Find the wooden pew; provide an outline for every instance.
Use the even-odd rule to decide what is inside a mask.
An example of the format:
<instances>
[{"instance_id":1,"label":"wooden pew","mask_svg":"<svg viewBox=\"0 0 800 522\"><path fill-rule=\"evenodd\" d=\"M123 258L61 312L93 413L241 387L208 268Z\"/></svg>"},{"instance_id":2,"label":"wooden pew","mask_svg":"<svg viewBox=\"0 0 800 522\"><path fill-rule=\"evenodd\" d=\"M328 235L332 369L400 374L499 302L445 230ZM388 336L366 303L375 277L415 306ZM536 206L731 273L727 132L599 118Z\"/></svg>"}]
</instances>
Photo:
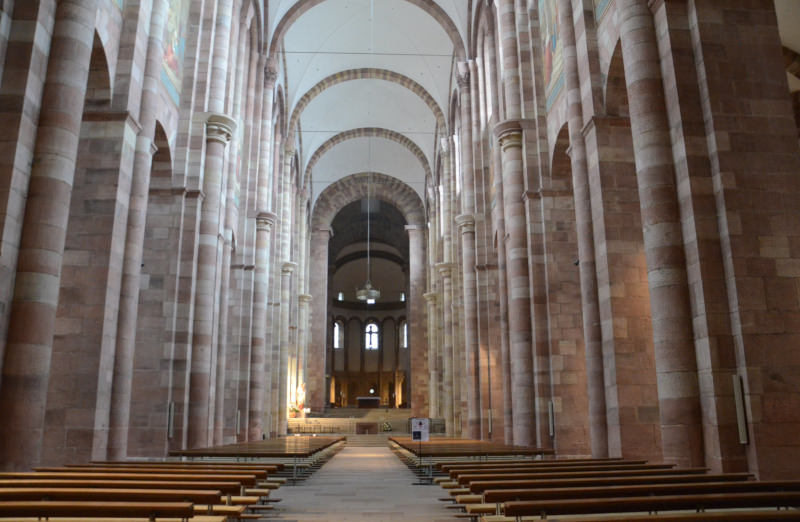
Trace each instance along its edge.
<instances>
[{"instance_id":1,"label":"wooden pew","mask_svg":"<svg viewBox=\"0 0 800 522\"><path fill-rule=\"evenodd\" d=\"M623 476L630 477L634 476L677 475L702 474L707 472L707 468L685 468L681 469L638 469L611 471L607 470L567 472L563 471L553 472L549 471L538 473L532 472L499 474L467 474L459 475L457 479L458 484L466 485L474 481L500 481L545 479L550 480L576 478L598 477L596 478Z\"/></svg>"},{"instance_id":2,"label":"wooden pew","mask_svg":"<svg viewBox=\"0 0 800 522\"><path fill-rule=\"evenodd\" d=\"M751 473L741 473L713 474L667 474L636 476L625 475L619 476L567 478L556 479L542 478L526 480L478 480L470 483L470 492L474 494L482 494L485 490L508 489L528 489L570 487L602 486L652 484L661 484L699 482L746 481L752 478Z\"/></svg>"},{"instance_id":3,"label":"wooden pew","mask_svg":"<svg viewBox=\"0 0 800 522\"><path fill-rule=\"evenodd\" d=\"M526 466L522 465L514 467L504 468L462 468L448 471L450 476L453 480L462 475L494 475L502 473L508 475L530 473L559 472L571 473L576 472L603 471L646 470L662 470L674 468L674 464L606 464L604 465L572 466L537 466L539 465Z\"/></svg>"},{"instance_id":4,"label":"wooden pew","mask_svg":"<svg viewBox=\"0 0 800 522\"><path fill-rule=\"evenodd\" d=\"M219 482L215 481L203 482L163 481L129 480L105 480L63 479L8 479L0 481L0 487L25 487L48 488L104 488L127 489L182 489L219 490L224 494L237 495L241 490L241 485L237 482Z\"/></svg>"},{"instance_id":5,"label":"wooden pew","mask_svg":"<svg viewBox=\"0 0 800 522\"><path fill-rule=\"evenodd\" d=\"M149 473L166 473L178 475L192 475L201 474L210 476L235 474L252 475L261 480L266 479L268 475L266 471L262 470L247 470L235 469L223 470L202 468L192 469L187 469L167 467L141 467L129 468L113 466L98 467L63 466L65 467L42 467L34 468L34 471L41 472L57 472L61 471L87 473L100 473L109 472L113 473L122 472Z\"/></svg>"},{"instance_id":6,"label":"wooden pew","mask_svg":"<svg viewBox=\"0 0 800 522\"><path fill-rule=\"evenodd\" d=\"M647 521L668 522L775 522L787 520L800 520L800 510L788 510L762 509L760 510L740 510L724 512L712 512L672 513L649 515L624 514L570 517L547 518L548 522L643 522ZM518 518L498 515L480 517L482 522L514 522ZM540 521L540 517L522 517L521 520L532 521Z\"/></svg>"},{"instance_id":7,"label":"wooden pew","mask_svg":"<svg viewBox=\"0 0 800 522\"><path fill-rule=\"evenodd\" d=\"M624 497L538 500L534 501L512 501L504 503L504 515L513 517L532 516L548 517L552 515L571 515L584 514L644 512L656 512L682 510L699 510L741 508L792 507L800 505L800 491L788 492L752 492L668 495L653 497Z\"/></svg>"},{"instance_id":8,"label":"wooden pew","mask_svg":"<svg viewBox=\"0 0 800 522\"><path fill-rule=\"evenodd\" d=\"M134 517L97 517L90 520L93 522L150 522L150 518ZM227 517L222 515L195 515L188 519L188 522L227 522ZM10 518L0 517L0 520L7 520L15 522L42 522L42 519L37 517L16 517ZM58 517L56 518L51 518L52 522L86 522L86 517ZM182 518L160 517L157 522L185 522L187 519Z\"/></svg>"},{"instance_id":9,"label":"wooden pew","mask_svg":"<svg viewBox=\"0 0 800 522\"><path fill-rule=\"evenodd\" d=\"M436 464L437 469L443 472L449 472L453 470L472 468L473 469L512 468L520 466L576 466L614 464L645 464L649 461L643 460L635 460L613 459L584 459L542 460L522 459L494 460L489 462L479 461L444 462Z\"/></svg>"},{"instance_id":10,"label":"wooden pew","mask_svg":"<svg viewBox=\"0 0 800 522\"><path fill-rule=\"evenodd\" d=\"M0 472L0 480L7 479L65 479L88 480L92 479L99 480L152 480L197 482L220 481L236 481L242 486L252 486L256 484L257 480L253 474L236 474L232 473L220 474L207 474L203 473L193 474L183 474L128 472L98 472L66 471L57 471L55 472Z\"/></svg>"},{"instance_id":11,"label":"wooden pew","mask_svg":"<svg viewBox=\"0 0 800 522\"><path fill-rule=\"evenodd\" d=\"M0 501L0 517L85 517L89 518L106 517L145 517L151 520L166 517L190 518L195 514L193 504L189 502L125 502L103 501L99 502L63 501Z\"/></svg>"},{"instance_id":12,"label":"wooden pew","mask_svg":"<svg viewBox=\"0 0 800 522\"><path fill-rule=\"evenodd\" d=\"M19 501L42 500L60 500L93 501L111 500L129 502L186 502L210 504L219 503L222 495L221 491L207 490L155 489L123 489L101 488L49 488L27 487L0 487L0 501L15 500Z\"/></svg>"},{"instance_id":13,"label":"wooden pew","mask_svg":"<svg viewBox=\"0 0 800 522\"><path fill-rule=\"evenodd\" d=\"M261 463L253 462L245 462L210 460L180 461L95 461L85 464L76 464L75 467L108 466L138 467L136 466L151 467L183 467L189 469L196 467L227 469L228 468L253 469L262 469L270 473L283 470L285 466L283 463L271 462L265 462Z\"/></svg>"},{"instance_id":14,"label":"wooden pew","mask_svg":"<svg viewBox=\"0 0 800 522\"><path fill-rule=\"evenodd\" d=\"M696 494L777 491L800 491L800 480L789 480L785 481L756 481L696 482L692 483L627 485L562 488L487 490L483 492L483 500L487 503L496 503L520 500L536 500L582 498L624 497L645 496L676 495L690 493Z\"/></svg>"}]
</instances>

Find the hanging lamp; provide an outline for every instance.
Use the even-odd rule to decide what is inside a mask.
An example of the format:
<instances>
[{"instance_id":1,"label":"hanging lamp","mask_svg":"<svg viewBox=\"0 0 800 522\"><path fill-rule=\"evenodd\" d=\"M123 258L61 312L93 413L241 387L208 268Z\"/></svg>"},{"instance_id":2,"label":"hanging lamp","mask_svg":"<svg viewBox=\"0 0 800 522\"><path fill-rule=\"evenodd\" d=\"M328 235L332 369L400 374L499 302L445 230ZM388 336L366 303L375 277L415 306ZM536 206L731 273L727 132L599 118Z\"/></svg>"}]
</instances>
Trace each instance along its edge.
<instances>
[{"instance_id":1,"label":"hanging lamp","mask_svg":"<svg viewBox=\"0 0 800 522\"><path fill-rule=\"evenodd\" d=\"M364 286L356 291L356 296L358 300L367 302L379 299L381 294L379 290L373 287L371 283L371 264L370 241L371 202L370 198L371 190L371 181L372 173L368 172L367 197L367 257L366 280ZM370 147L370 165L371 163L371 145Z\"/></svg>"}]
</instances>

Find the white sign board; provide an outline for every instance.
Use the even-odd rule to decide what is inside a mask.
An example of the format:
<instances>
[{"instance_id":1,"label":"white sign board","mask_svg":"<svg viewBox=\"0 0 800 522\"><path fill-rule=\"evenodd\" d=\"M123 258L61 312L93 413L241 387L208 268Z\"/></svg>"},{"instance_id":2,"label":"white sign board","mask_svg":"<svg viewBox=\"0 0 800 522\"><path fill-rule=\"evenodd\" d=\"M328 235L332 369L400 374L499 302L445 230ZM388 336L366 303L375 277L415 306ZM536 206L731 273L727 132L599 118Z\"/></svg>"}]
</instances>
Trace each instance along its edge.
<instances>
[{"instance_id":1,"label":"white sign board","mask_svg":"<svg viewBox=\"0 0 800 522\"><path fill-rule=\"evenodd\" d=\"M430 420L429 418L411 418L411 433L413 441L425 442L429 440Z\"/></svg>"}]
</instances>

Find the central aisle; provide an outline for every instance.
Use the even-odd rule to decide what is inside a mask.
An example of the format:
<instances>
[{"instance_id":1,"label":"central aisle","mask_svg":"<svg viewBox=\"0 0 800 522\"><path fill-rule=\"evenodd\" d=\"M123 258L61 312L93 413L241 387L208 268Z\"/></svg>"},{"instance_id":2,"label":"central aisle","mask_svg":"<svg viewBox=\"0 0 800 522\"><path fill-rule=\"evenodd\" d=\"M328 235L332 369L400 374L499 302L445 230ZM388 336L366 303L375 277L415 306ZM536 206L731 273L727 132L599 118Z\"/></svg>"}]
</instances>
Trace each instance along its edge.
<instances>
[{"instance_id":1,"label":"central aisle","mask_svg":"<svg viewBox=\"0 0 800 522\"><path fill-rule=\"evenodd\" d=\"M345 447L318 471L298 486L285 486L278 490L283 501L276 506L280 509L280 521L348 521L352 520L422 522L450 522L455 521L445 503L436 499L445 494L439 486L418 486L412 485L416 478L387 447Z\"/></svg>"}]
</instances>

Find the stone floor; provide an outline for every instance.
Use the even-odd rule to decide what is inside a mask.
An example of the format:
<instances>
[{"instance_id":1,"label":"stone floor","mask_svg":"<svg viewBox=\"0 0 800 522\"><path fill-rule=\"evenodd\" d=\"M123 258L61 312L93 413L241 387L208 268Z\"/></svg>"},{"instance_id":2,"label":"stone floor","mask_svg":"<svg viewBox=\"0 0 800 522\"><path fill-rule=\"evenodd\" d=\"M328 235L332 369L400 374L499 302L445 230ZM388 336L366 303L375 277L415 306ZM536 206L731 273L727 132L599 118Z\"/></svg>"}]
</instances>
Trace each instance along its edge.
<instances>
[{"instance_id":1,"label":"stone floor","mask_svg":"<svg viewBox=\"0 0 800 522\"><path fill-rule=\"evenodd\" d=\"M280 510L270 516L283 521L356 521L451 522L457 519L450 515L453 510L447 509L445 503L436 499L443 496L443 490L437 486L425 486L413 485L416 478L387 447L349 447L345 448L308 479L296 486L284 486L275 493L284 500L275 506Z\"/></svg>"}]
</instances>

